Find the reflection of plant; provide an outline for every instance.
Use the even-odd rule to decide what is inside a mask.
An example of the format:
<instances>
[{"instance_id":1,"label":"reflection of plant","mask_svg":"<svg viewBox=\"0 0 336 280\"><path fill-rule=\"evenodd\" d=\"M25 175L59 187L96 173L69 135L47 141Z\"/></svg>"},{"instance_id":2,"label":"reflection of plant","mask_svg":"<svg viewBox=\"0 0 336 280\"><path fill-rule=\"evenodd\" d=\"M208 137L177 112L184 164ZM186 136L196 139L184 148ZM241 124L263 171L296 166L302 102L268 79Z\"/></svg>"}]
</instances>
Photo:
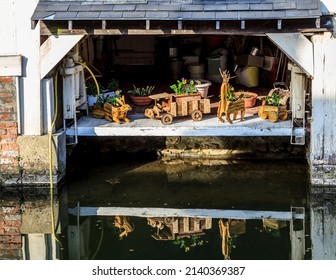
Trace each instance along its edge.
<instances>
[{"instance_id":1,"label":"reflection of plant","mask_svg":"<svg viewBox=\"0 0 336 280\"><path fill-rule=\"evenodd\" d=\"M201 81L197 80L188 80L184 78L180 79L182 80L176 80L178 81L174 84L169 86L174 92L176 94L191 94L197 92L196 85L200 85L201 83Z\"/></svg>"},{"instance_id":2,"label":"reflection of plant","mask_svg":"<svg viewBox=\"0 0 336 280\"><path fill-rule=\"evenodd\" d=\"M237 239L238 235L232 235L234 236L229 236L228 241L228 246L231 248L236 248Z\"/></svg>"},{"instance_id":3,"label":"reflection of plant","mask_svg":"<svg viewBox=\"0 0 336 280\"><path fill-rule=\"evenodd\" d=\"M186 252L191 251L189 250L193 247L202 246L204 243L204 241L199 238L201 237L197 236L190 236L192 237L188 237L178 238L172 243L177 245Z\"/></svg>"},{"instance_id":4,"label":"reflection of plant","mask_svg":"<svg viewBox=\"0 0 336 280\"><path fill-rule=\"evenodd\" d=\"M275 238L280 238L281 236L281 235L280 231L276 229L267 228L263 229L268 233L269 233Z\"/></svg>"}]
</instances>

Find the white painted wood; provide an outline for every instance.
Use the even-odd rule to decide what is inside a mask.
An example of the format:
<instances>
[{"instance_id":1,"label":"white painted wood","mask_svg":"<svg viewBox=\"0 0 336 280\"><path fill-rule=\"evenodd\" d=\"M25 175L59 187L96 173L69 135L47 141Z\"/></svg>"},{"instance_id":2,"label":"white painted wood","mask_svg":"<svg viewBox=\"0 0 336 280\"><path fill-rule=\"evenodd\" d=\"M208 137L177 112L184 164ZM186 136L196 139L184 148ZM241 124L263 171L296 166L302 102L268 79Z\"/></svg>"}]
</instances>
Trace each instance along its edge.
<instances>
[{"instance_id":1,"label":"white painted wood","mask_svg":"<svg viewBox=\"0 0 336 280\"><path fill-rule=\"evenodd\" d=\"M22 63L21 56L19 55L8 55L2 56L0 53L0 76L21 76L22 74Z\"/></svg>"},{"instance_id":2,"label":"white painted wood","mask_svg":"<svg viewBox=\"0 0 336 280\"><path fill-rule=\"evenodd\" d=\"M336 127L335 123L336 113L336 81L335 77L336 45L336 40L329 32L322 35L314 35L312 39L314 46L314 61L315 73L319 73L312 82L312 111L310 157L311 180L313 184L334 184L335 181L334 176L331 175L336 166L336 147L335 143Z\"/></svg>"},{"instance_id":3,"label":"white painted wood","mask_svg":"<svg viewBox=\"0 0 336 280\"><path fill-rule=\"evenodd\" d=\"M16 53L22 55L22 67L23 71L22 76L20 79L20 94L23 103L21 115L22 117L22 133L25 135L42 135L42 105L41 86L40 73L38 65L40 64L40 27L39 22L34 30L31 29L31 21L30 19L39 0L17 0L13 2L15 6L15 18L10 21L16 28L16 43L17 41Z\"/></svg>"},{"instance_id":4,"label":"white painted wood","mask_svg":"<svg viewBox=\"0 0 336 280\"><path fill-rule=\"evenodd\" d=\"M321 2L321 11L324 13L322 14L327 14L334 15L336 12L336 4L335 0L323 0L319 1Z\"/></svg>"},{"instance_id":5,"label":"white painted wood","mask_svg":"<svg viewBox=\"0 0 336 280\"><path fill-rule=\"evenodd\" d=\"M28 234L27 236L28 242L29 254L26 259L33 260L47 260L47 250L45 236L46 235L37 233L35 234Z\"/></svg>"},{"instance_id":6,"label":"white painted wood","mask_svg":"<svg viewBox=\"0 0 336 280\"><path fill-rule=\"evenodd\" d=\"M40 48L41 58L41 62L40 67L41 71L40 75L42 80L66 54L85 36L83 35L60 35L58 36L51 36L44 42Z\"/></svg>"},{"instance_id":7,"label":"white painted wood","mask_svg":"<svg viewBox=\"0 0 336 280\"><path fill-rule=\"evenodd\" d=\"M113 207L80 207L80 216L113 216L117 215L124 216L149 217L193 217L204 218L208 217L213 218L242 219L266 219L287 220L291 220L293 217L297 219L304 219L304 214L298 214L290 212L280 211L269 211L247 210L234 210L212 209L184 209L162 208L143 208ZM68 210L69 214L77 216L77 208L69 208Z\"/></svg>"},{"instance_id":8,"label":"white painted wood","mask_svg":"<svg viewBox=\"0 0 336 280\"><path fill-rule=\"evenodd\" d=\"M334 214L333 206L321 206L315 207L311 210L311 229L312 251L312 260L336 260L336 235L335 231L336 225L336 218ZM327 208L330 207L330 209Z\"/></svg>"},{"instance_id":9,"label":"white painted wood","mask_svg":"<svg viewBox=\"0 0 336 280\"><path fill-rule=\"evenodd\" d=\"M79 136L290 136L292 132L292 125L290 120L272 123L267 120L262 120L256 116L249 116L245 117L245 121L241 122L237 119L232 125L226 122L222 123L215 115L204 115L202 121L195 122L189 117L182 117L174 119L172 124L168 125L163 125L160 120L152 120L142 115L129 115L130 122L118 124L109 122L103 119L96 119L92 117L82 117L77 123ZM75 135L75 129L74 125L66 130L66 135ZM294 135L301 135L306 132L302 129L298 129L294 131Z\"/></svg>"},{"instance_id":10,"label":"white painted wood","mask_svg":"<svg viewBox=\"0 0 336 280\"><path fill-rule=\"evenodd\" d=\"M48 134L50 131L52 121L53 121L55 109L54 94L54 89L53 80L54 79L51 78L47 79L43 79L42 82L42 89L43 109L43 134ZM54 129L53 133L56 130Z\"/></svg>"},{"instance_id":11,"label":"white painted wood","mask_svg":"<svg viewBox=\"0 0 336 280\"><path fill-rule=\"evenodd\" d=\"M293 118L304 119L305 117L305 104L306 82L306 74L298 67L294 65L289 65L289 67L288 67L291 72L290 92L291 94L290 102L291 104L292 116Z\"/></svg>"},{"instance_id":12,"label":"white painted wood","mask_svg":"<svg viewBox=\"0 0 336 280\"><path fill-rule=\"evenodd\" d=\"M309 76L314 77L313 51L313 46L311 42L303 35L299 33L267 33L267 35L271 41L281 49L289 58L291 60L296 64Z\"/></svg>"},{"instance_id":13,"label":"white painted wood","mask_svg":"<svg viewBox=\"0 0 336 280\"><path fill-rule=\"evenodd\" d=\"M17 54L17 46L16 35L15 18L16 20L15 11L15 4L13 0L1 0L0 9L0 19L1 23L0 34L0 55L7 54Z\"/></svg>"}]
</instances>

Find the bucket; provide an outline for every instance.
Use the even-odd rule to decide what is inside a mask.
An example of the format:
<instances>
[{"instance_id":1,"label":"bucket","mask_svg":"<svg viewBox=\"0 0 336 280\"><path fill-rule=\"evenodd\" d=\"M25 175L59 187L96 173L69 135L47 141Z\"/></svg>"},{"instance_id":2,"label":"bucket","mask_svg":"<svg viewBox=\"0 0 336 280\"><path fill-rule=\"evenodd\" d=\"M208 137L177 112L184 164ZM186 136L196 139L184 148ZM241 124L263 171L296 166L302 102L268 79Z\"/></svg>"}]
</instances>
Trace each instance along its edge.
<instances>
[{"instance_id":1,"label":"bucket","mask_svg":"<svg viewBox=\"0 0 336 280\"><path fill-rule=\"evenodd\" d=\"M190 78L193 79L203 79L204 77L204 71L205 73L204 67L205 69L204 64L200 63L190 63L188 67L188 69L190 73Z\"/></svg>"},{"instance_id":2,"label":"bucket","mask_svg":"<svg viewBox=\"0 0 336 280\"><path fill-rule=\"evenodd\" d=\"M177 80L179 78L182 67L182 61L180 59L174 58L170 60L170 68L171 78L175 80Z\"/></svg>"},{"instance_id":3,"label":"bucket","mask_svg":"<svg viewBox=\"0 0 336 280\"><path fill-rule=\"evenodd\" d=\"M214 52L207 58L208 66L207 78L210 80L220 83L222 82L222 78L219 72L219 67L222 71L227 69L227 51L224 49L220 49L215 52Z\"/></svg>"},{"instance_id":4,"label":"bucket","mask_svg":"<svg viewBox=\"0 0 336 280\"><path fill-rule=\"evenodd\" d=\"M236 78L235 82L238 84L248 87L254 87L258 86L259 82L259 69L258 67L250 66L245 66L247 67L240 68L239 67L235 73L236 74Z\"/></svg>"},{"instance_id":5,"label":"bucket","mask_svg":"<svg viewBox=\"0 0 336 280\"><path fill-rule=\"evenodd\" d=\"M204 99L205 98L207 97L209 88L212 84L210 81L206 80L200 79L201 84L199 86L198 84L196 85L195 86L197 90L201 95Z\"/></svg>"}]
</instances>

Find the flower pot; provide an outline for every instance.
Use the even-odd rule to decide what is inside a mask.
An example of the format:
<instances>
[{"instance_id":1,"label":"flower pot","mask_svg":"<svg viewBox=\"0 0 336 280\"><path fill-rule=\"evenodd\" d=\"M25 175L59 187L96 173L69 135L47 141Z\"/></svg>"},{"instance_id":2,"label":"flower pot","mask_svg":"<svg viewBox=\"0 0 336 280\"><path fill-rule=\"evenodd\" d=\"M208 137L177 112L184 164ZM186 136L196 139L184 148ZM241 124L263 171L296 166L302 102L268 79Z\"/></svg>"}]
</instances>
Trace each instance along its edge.
<instances>
[{"instance_id":1,"label":"flower pot","mask_svg":"<svg viewBox=\"0 0 336 280\"><path fill-rule=\"evenodd\" d=\"M201 80L200 79L201 83L200 85L195 85L195 87L199 93L200 93L203 98L206 98L208 94L208 91L209 87L213 84L210 81L206 80Z\"/></svg>"},{"instance_id":2,"label":"flower pot","mask_svg":"<svg viewBox=\"0 0 336 280\"><path fill-rule=\"evenodd\" d=\"M97 101L97 96L87 95L88 101L88 106L92 107Z\"/></svg>"},{"instance_id":3,"label":"flower pot","mask_svg":"<svg viewBox=\"0 0 336 280\"><path fill-rule=\"evenodd\" d=\"M135 105L144 106L151 104L153 100L147 96L134 96L130 95L130 97L132 101Z\"/></svg>"},{"instance_id":4,"label":"flower pot","mask_svg":"<svg viewBox=\"0 0 336 280\"><path fill-rule=\"evenodd\" d=\"M235 96L237 96L237 97L243 94L243 99L245 103L245 108L250 108L254 106L255 106L258 95L256 93L250 92L235 92Z\"/></svg>"}]
</instances>

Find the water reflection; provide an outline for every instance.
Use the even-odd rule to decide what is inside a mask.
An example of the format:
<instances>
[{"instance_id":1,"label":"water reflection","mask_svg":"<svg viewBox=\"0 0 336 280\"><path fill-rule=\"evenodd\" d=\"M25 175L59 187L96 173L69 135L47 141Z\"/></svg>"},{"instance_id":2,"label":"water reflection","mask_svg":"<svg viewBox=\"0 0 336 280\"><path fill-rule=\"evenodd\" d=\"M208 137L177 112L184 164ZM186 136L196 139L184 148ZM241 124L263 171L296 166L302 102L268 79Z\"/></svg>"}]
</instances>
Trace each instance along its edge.
<instances>
[{"instance_id":1,"label":"water reflection","mask_svg":"<svg viewBox=\"0 0 336 280\"><path fill-rule=\"evenodd\" d=\"M205 165L184 162L164 164L159 161L136 161L132 159L120 163L105 162L92 166L69 179L54 204L55 217L57 222L56 232L57 240L51 230L49 197L22 197L13 200L2 194L0 209L0 243L3 253L0 259L158 259L166 260L176 259L336 259L336 239L333 232L336 226L335 199L334 192L322 193L312 193L311 197L307 197L308 181L306 165L300 162L252 162L242 161L223 164Z\"/></svg>"},{"instance_id":2,"label":"water reflection","mask_svg":"<svg viewBox=\"0 0 336 280\"><path fill-rule=\"evenodd\" d=\"M177 229L171 224L166 225L158 219L133 217L127 221L127 230L121 229L118 224L119 217L109 217L87 218L81 224L78 230L83 240L76 240L76 229L71 226L69 241L69 259L160 259L164 260L177 259L288 259L290 249L289 230L286 222L279 224L276 220L269 223L261 220L250 220L246 221L240 220L207 219L207 228L214 223L214 227L194 230L188 222L195 221L198 225L198 219L185 217L174 220L180 224L181 228ZM114 226L109 222L114 219ZM73 246L77 243L79 247Z\"/></svg>"}]
</instances>

